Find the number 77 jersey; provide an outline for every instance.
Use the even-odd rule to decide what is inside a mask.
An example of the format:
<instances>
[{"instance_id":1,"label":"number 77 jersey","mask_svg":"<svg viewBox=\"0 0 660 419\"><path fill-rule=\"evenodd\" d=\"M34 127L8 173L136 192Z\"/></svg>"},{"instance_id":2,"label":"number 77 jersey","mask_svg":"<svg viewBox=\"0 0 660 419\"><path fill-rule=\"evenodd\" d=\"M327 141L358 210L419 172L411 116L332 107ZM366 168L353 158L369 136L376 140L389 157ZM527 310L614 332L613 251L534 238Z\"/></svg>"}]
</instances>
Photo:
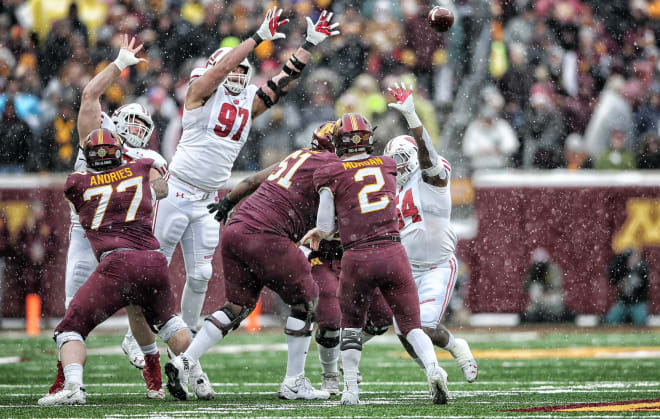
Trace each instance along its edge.
<instances>
[{"instance_id":1,"label":"number 77 jersey","mask_svg":"<svg viewBox=\"0 0 660 419\"><path fill-rule=\"evenodd\" d=\"M152 163L152 159L140 159L103 172L75 172L67 177L64 194L80 217L80 222L84 229L97 259L106 251L122 248L141 250L155 250L161 247L152 233L151 220L152 205L149 173Z\"/></svg>"},{"instance_id":2,"label":"number 77 jersey","mask_svg":"<svg viewBox=\"0 0 660 419\"><path fill-rule=\"evenodd\" d=\"M314 176L315 187L319 190L326 188L333 194L340 237L343 247L347 249L378 240L392 237L399 238L397 215L395 203L396 185L396 163L391 158L382 156L371 156L357 160L344 160L331 163L317 170Z\"/></svg>"}]
</instances>

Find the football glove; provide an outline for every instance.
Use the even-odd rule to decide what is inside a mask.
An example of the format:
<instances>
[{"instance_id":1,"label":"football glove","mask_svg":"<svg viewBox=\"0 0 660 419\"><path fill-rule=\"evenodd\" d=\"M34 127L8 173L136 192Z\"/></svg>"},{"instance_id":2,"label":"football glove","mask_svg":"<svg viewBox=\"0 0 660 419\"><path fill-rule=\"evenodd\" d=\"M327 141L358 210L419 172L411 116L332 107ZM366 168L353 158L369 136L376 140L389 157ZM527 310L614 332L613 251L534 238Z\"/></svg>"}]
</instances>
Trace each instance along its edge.
<instances>
[{"instance_id":1,"label":"football glove","mask_svg":"<svg viewBox=\"0 0 660 419\"><path fill-rule=\"evenodd\" d=\"M219 222L226 223L228 216L235 204L226 197L224 197L216 203L208 204L207 208L211 214L215 213L214 218Z\"/></svg>"},{"instance_id":2,"label":"football glove","mask_svg":"<svg viewBox=\"0 0 660 419\"><path fill-rule=\"evenodd\" d=\"M278 9L274 7L268 10L265 18L255 35L258 38L263 41L267 40L270 41L286 38L286 35L277 31L281 26L289 22L289 19L279 20L284 9Z\"/></svg>"},{"instance_id":3,"label":"football glove","mask_svg":"<svg viewBox=\"0 0 660 419\"><path fill-rule=\"evenodd\" d=\"M402 113L410 128L416 128L422 125L421 121L416 113L412 93L412 87L406 88L405 84L402 83L400 87L398 83L396 83L393 90L391 87L387 89L397 102L388 104L389 107L397 110Z\"/></svg>"},{"instance_id":4,"label":"football glove","mask_svg":"<svg viewBox=\"0 0 660 419\"><path fill-rule=\"evenodd\" d=\"M338 27L339 23L335 23L330 26L330 21L334 13L328 13L324 10L321 14L316 24L314 24L310 18L306 16L307 26L307 32L306 41L313 45L317 45L328 37L332 36L339 35L340 31L334 29Z\"/></svg>"}]
</instances>

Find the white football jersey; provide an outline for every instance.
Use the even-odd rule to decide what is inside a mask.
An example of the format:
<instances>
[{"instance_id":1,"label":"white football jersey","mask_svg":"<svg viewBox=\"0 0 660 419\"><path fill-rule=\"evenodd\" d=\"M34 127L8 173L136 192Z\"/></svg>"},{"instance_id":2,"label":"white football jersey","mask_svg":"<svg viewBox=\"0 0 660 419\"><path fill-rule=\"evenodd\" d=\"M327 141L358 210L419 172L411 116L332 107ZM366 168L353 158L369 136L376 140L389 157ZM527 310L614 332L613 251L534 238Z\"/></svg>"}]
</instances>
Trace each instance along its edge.
<instances>
[{"instance_id":1,"label":"white football jersey","mask_svg":"<svg viewBox=\"0 0 660 419\"><path fill-rule=\"evenodd\" d=\"M233 165L248 137L252 121L252 106L258 87L251 84L239 94L234 96L227 91L221 84L204 105L196 109L183 111L182 124L183 132L170 166L170 172L183 181L208 192L214 192L223 186L230 176Z\"/></svg>"},{"instance_id":2,"label":"white football jersey","mask_svg":"<svg viewBox=\"0 0 660 419\"><path fill-rule=\"evenodd\" d=\"M452 206L449 181L446 187L433 186L423 181L421 170L417 170L403 187L399 190L396 198L397 210L401 239L411 264L429 267L447 262L455 253L457 242L457 237L450 223L451 210Z\"/></svg>"}]
</instances>

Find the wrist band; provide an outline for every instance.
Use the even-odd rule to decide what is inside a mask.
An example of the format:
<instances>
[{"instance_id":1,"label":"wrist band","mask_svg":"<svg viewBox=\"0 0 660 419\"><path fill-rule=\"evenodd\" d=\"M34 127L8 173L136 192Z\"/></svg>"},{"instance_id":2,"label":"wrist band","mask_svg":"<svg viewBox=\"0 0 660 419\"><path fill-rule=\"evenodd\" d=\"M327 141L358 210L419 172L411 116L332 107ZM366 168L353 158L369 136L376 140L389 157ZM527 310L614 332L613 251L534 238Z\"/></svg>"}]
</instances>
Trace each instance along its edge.
<instances>
[{"instance_id":1,"label":"wrist band","mask_svg":"<svg viewBox=\"0 0 660 419\"><path fill-rule=\"evenodd\" d=\"M309 53L315 46L315 45L309 41L306 40L304 44L303 44L301 48L307 50Z\"/></svg>"},{"instance_id":2,"label":"wrist band","mask_svg":"<svg viewBox=\"0 0 660 419\"><path fill-rule=\"evenodd\" d=\"M251 37L256 43L258 46L263 40L263 38L257 33L256 33L251 36Z\"/></svg>"},{"instance_id":3,"label":"wrist band","mask_svg":"<svg viewBox=\"0 0 660 419\"><path fill-rule=\"evenodd\" d=\"M422 173L430 177L434 177L439 175L443 173L446 169L442 166L432 166L432 167L425 169L422 170Z\"/></svg>"}]
</instances>

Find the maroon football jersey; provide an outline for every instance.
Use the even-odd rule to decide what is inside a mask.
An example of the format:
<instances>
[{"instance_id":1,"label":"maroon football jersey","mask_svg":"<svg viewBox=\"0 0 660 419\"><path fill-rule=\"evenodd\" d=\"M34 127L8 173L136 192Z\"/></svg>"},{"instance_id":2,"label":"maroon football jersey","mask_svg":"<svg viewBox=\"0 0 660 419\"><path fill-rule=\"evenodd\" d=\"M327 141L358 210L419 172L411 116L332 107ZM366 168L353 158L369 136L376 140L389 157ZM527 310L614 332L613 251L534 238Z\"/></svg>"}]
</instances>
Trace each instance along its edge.
<instances>
[{"instance_id":1,"label":"maroon football jersey","mask_svg":"<svg viewBox=\"0 0 660 419\"><path fill-rule=\"evenodd\" d=\"M302 149L294 152L287 157L260 186L256 191L243 202L236 215L231 219L230 224L241 221L245 223L256 232L269 232L288 237L294 241L300 240L305 233L315 225L319 198L313 183L313 175L316 170L330 161L339 161L335 154L325 151L315 151L307 149Z\"/></svg>"},{"instance_id":2,"label":"maroon football jersey","mask_svg":"<svg viewBox=\"0 0 660 419\"><path fill-rule=\"evenodd\" d=\"M382 156L372 156L361 160L343 161L335 161L317 170L314 176L314 182L317 189L328 188L332 193L334 197L338 228L342 244L346 249L365 243L392 236L399 237L395 202L396 190L396 177L397 171L395 162L390 158Z\"/></svg>"},{"instance_id":3,"label":"maroon football jersey","mask_svg":"<svg viewBox=\"0 0 660 419\"><path fill-rule=\"evenodd\" d=\"M152 233L151 212L152 214L151 192L149 180L149 173L152 163L152 159L139 159L104 172L76 172L68 176L65 187L65 195L80 216L80 220L97 258L105 251L121 248L127 248L139 250L155 250L159 248L159 243Z\"/></svg>"}]
</instances>

